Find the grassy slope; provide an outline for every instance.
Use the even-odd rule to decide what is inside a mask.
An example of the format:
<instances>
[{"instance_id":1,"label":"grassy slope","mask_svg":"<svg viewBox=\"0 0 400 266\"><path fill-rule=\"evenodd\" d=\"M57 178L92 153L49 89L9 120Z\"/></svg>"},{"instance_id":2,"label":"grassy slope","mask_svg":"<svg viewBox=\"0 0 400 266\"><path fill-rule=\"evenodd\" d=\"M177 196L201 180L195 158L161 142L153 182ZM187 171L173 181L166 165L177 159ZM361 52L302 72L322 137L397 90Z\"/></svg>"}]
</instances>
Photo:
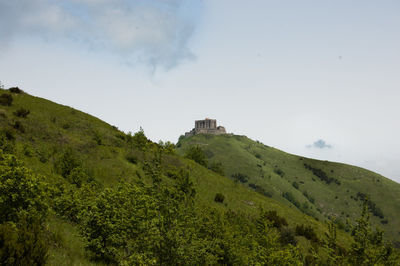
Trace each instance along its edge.
<instances>
[{"instance_id":1,"label":"grassy slope","mask_svg":"<svg viewBox=\"0 0 400 266\"><path fill-rule=\"evenodd\" d=\"M12 131L16 138L16 147L15 152L18 156L28 167L41 174L50 182L58 182L63 179L54 171L54 162L66 147L71 147L80 154L85 167L95 179L105 186L112 186L121 178L136 178L141 169L140 164L131 164L125 158L129 148L120 136L124 134L110 125L96 118L69 107L60 105L44 99L24 94L13 94L14 101L11 107L1 106L0 126L2 130ZM302 213L293 206L287 206L280 197L269 198L255 192L247 187L233 182L228 178L220 176L200 166L192 161L184 159L176 155L173 155L163 163L177 164L190 170L196 187L198 204L223 210L228 208L247 213L251 215L256 213L259 207L269 210L275 210L289 221L289 226L293 227L298 224L311 224L320 235L327 230L325 225ZM256 182L256 177L262 170L274 180L279 180L282 184L273 189L288 189L292 186L288 182L273 173L270 166L281 160L280 156L284 156L286 165L292 165L299 158L292 155L288 155L272 148L266 148L245 138L239 137L230 138L224 137L207 139L197 136L191 140L198 142L215 141L214 157L223 162L228 172L245 171L249 173ZM52 247L50 257L50 264L69 265L91 264L84 256L82 240L79 235L76 226L53 215L48 222L48 227L58 239L57 243L62 243ZM253 167L263 162L250 154L257 150L269 152L262 155L268 164L260 169ZM12 113L21 107L29 109L30 113L27 118L18 118ZM226 198L224 204L214 203L214 197L217 192L223 193ZM299 178L311 178L304 169L298 167L293 169L293 177L298 169L304 171L298 173ZM345 233L339 233L339 242L343 245L347 245L349 238ZM15 121L20 121L25 129L24 133L13 128ZM310 244L300 236L301 248L305 249ZM292 176L292 172L281 162L282 166L287 172L287 177ZM238 154L232 153L228 156L224 155L232 147ZM381 177L383 186L387 180ZM303 185L310 183L309 190L313 189L310 181ZM267 179L257 179L261 183ZM279 195L278 190L274 195ZM245 148L251 146L250 150Z\"/></svg>"},{"instance_id":2,"label":"grassy slope","mask_svg":"<svg viewBox=\"0 0 400 266\"><path fill-rule=\"evenodd\" d=\"M248 183L254 183L264 188L275 199L289 206L295 206L282 196L282 192L290 192L302 206L307 201L308 208L300 207L306 212L320 219L324 219L333 215L343 222L348 218L353 219L359 216L361 201L355 199L358 191L367 194L374 203L383 211L384 219L371 215L373 223L383 228L388 238L394 240L400 240L400 184L390 180L376 173L354 166L305 158L290 154L251 140L244 136L226 135L215 136L207 135L197 135L192 137L181 139L179 153L183 154L189 145L198 145L203 148L210 161L221 162L227 176L237 173L246 174L249 178ZM338 185L333 182L328 185L317 177L309 170L305 168L304 164L323 170L330 177L336 178L342 184ZM303 194L304 190L316 200L313 205ZM277 168L284 172L283 178L277 174ZM299 185L298 189L292 186L293 181ZM381 220L388 220L388 224L382 224Z\"/></svg>"}]
</instances>

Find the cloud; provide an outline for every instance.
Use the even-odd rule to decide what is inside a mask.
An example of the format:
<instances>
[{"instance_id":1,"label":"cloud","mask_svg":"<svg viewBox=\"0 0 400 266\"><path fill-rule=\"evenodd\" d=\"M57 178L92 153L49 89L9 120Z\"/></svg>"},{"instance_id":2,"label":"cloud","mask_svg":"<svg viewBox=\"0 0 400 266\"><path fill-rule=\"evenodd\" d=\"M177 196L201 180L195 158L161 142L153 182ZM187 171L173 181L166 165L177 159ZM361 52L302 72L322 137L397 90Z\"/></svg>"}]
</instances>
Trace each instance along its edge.
<instances>
[{"instance_id":1,"label":"cloud","mask_svg":"<svg viewBox=\"0 0 400 266\"><path fill-rule=\"evenodd\" d=\"M308 148L313 148L324 149L328 149L332 148L332 145L328 144L325 140L321 139L318 140L313 143L313 144L305 146Z\"/></svg>"},{"instance_id":2,"label":"cloud","mask_svg":"<svg viewBox=\"0 0 400 266\"><path fill-rule=\"evenodd\" d=\"M168 69L173 68L183 61L193 59L195 55L190 51L188 43L195 30L201 10L201 1L167 0L64 0L57 1L49 0L26 0L12 1L0 0L0 41L4 42L9 39L32 35L50 41L63 41L68 40L83 44L92 49L108 51L119 55L126 61L130 63L146 63L154 68L161 67Z\"/></svg>"}]
</instances>

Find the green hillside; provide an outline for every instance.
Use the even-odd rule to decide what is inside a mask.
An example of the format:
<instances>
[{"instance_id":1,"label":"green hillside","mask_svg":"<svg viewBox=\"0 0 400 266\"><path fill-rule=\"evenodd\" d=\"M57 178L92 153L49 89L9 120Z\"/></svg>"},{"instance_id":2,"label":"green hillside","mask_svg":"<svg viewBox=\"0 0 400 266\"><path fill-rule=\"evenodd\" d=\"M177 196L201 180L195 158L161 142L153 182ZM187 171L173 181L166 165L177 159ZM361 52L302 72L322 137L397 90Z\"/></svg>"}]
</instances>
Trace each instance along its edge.
<instances>
[{"instance_id":1,"label":"green hillside","mask_svg":"<svg viewBox=\"0 0 400 266\"><path fill-rule=\"evenodd\" d=\"M179 153L170 142L157 144L148 140L142 131L126 134L117 128L78 110L21 92L1 90L0 95L0 239L0 265L15 265L8 259L19 254L37 254L36 261L46 252L48 265L133 265L137 264L172 265L226 264L231 265L278 264L286 265L319 263L333 256L339 260L352 260L366 255L353 255L358 241L343 230L336 231L322 219L327 212L328 198L314 190L326 186L319 184L321 180L311 181L313 177L303 165L305 161L314 167L322 167L324 163L293 156L237 136L223 136L219 137L199 136L182 140ZM179 155L191 142L207 146L206 152L210 159L222 162L227 176L237 173L246 174L250 179L244 185ZM310 213L292 206L280 196L281 191L290 192L303 204L302 193L293 189L291 178L298 181L301 192L305 187L315 199L315 204L309 204ZM395 224L395 211L399 204L395 200L386 206L371 193L372 198L388 220L387 228ZM353 176L344 176L340 165L329 164L339 180L354 194L360 179L352 180ZM381 261L394 260L382 241L372 240L369 250L379 248L386 252ZM354 213L349 214L352 218L360 217L361 207L360 201L350 203ZM379 186L389 187L390 180L380 177ZM384 191L386 197L399 188L393 187ZM286 173L281 177L275 173L278 168ZM19 262L20 266L31 264L31 260ZM343 199L347 192L343 192L337 201ZM334 198L339 189L330 192ZM257 189L249 187L250 183L257 185ZM268 186L273 179L275 186ZM322 213L316 210L318 205Z\"/></svg>"},{"instance_id":2,"label":"green hillside","mask_svg":"<svg viewBox=\"0 0 400 266\"><path fill-rule=\"evenodd\" d=\"M371 214L371 219L374 224L384 229L386 237L394 241L400 241L400 184L390 180L376 173L354 166L338 163L310 159L286 153L243 136L229 135L197 135L187 138L181 138L178 144L180 154L184 155L188 147L197 145L203 149L210 163L215 162L220 162L227 177L235 179L240 183L278 201L317 218L321 221L332 219L337 221L341 227L345 228L347 219L353 220L359 216L363 199L367 196L370 203L369 207Z\"/></svg>"}]
</instances>

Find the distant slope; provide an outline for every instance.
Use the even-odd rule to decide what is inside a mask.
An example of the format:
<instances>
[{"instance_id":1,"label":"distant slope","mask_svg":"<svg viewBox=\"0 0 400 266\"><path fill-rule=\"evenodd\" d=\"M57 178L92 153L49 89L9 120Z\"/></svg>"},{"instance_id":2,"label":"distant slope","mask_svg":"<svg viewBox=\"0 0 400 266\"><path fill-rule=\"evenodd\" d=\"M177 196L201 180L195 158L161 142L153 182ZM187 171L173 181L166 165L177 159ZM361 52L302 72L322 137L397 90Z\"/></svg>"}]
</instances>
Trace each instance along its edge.
<instances>
[{"instance_id":1,"label":"distant slope","mask_svg":"<svg viewBox=\"0 0 400 266\"><path fill-rule=\"evenodd\" d=\"M374 225L382 227L385 231L387 239L400 241L400 184L373 172L354 166L338 163L310 159L286 153L250 139L244 136L230 135L197 135L187 138L181 138L178 144L179 152L182 156L190 146L197 145L203 149L210 162L221 162L226 176L235 179L240 183L280 202L298 209L321 220L336 219L342 228L346 227L346 219L353 220L360 215L362 201L366 196L370 201L369 208L371 212L371 219Z\"/></svg>"}]
</instances>

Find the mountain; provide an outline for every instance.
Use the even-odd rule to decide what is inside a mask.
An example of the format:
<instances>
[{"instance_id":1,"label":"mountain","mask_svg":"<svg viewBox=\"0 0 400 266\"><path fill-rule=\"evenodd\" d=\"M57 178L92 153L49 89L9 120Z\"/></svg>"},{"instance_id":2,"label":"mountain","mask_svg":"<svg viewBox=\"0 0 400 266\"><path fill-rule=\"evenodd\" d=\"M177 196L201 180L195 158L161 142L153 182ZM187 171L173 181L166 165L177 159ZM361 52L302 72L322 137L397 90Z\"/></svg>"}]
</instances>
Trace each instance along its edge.
<instances>
[{"instance_id":1,"label":"mountain","mask_svg":"<svg viewBox=\"0 0 400 266\"><path fill-rule=\"evenodd\" d=\"M137 264L175 265L180 264L225 264L246 265L260 263L293 265L320 263L331 257L356 259L362 255L352 255L359 241L348 233L349 227L343 226L336 231L333 225L324 221L327 213L326 190L343 198L348 192L339 193L341 187L347 189L359 200L350 204L355 213L349 213L353 219L361 212L359 191L353 176L346 176L342 167L363 173L367 171L353 167L327 163L330 167L323 167L324 163L291 155L238 136L218 136L201 135L179 140L177 147L171 143L154 143L147 139L143 131L128 134L94 117L69 107L27 94L16 88L8 90L0 90L0 242L0 264L10 264L10 258L21 264L39 263L43 257L48 265ZM225 176L217 163L211 169L181 155L193 144L203 146L211 167L213 161L222 163ZM371 194L375 209L382 211L384 218L373 217L375 222L388 219L387 228L397 223L394 218L398 205L395 200L384 207L375 194ZM384 196L391 199L391 193L399 192L397 184L379 176L379 185ZM382 249L384 261L392 258L383 242L374 240L369 249ZM335 171L328 174L329 186L311 172L321 173L314 169ZM378 235L369 231L364 231L369 237ZM353 232L361 231L360 226L354 226ZM308 195L305 199L302 193L306 187ZM367 178L378 178L376 174L371 173ZM281 197L282 192L288 192L285 199ZM298 189L292 186L296 180ZM237 181L230 179L233 174Z\"/></svg>"},{"instance_id":2,"label":"mountain","mask_svg":"<svg viewBox=\"0 0 400 266\"><path fill-rule=\"evenodd\" d=\"M373 224L384 229L386 237L394 241L400 241L400 184L399 184L376 173L354 166L333 162L316 160L286 153L243 136L231 135L206 135L201 134L185 138L181 137L177 145L179 154L184 155L186 150L192 146L199 146L204 152L210 164L220 163L225 175L251 189L293 208L297 209L322 221L329 220L335 220L341 228L345 228L347 219L354 220L359 217L363 200L368 198L368 206Z\"/></svg>"}]
</instances>

